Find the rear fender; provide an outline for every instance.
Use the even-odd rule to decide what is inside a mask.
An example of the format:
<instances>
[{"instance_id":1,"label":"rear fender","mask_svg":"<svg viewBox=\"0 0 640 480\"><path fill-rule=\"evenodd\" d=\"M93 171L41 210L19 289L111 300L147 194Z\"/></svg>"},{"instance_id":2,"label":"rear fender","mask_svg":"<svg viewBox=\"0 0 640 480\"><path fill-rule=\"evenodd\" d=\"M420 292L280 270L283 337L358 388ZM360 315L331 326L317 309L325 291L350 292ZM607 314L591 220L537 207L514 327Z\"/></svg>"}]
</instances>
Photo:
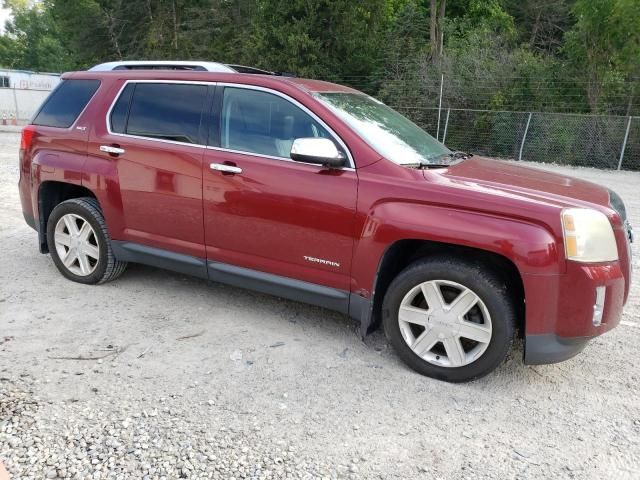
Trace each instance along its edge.
<instances>
[{"instance_id":1,"label":"rear fender","mask_svg":"<svg viewBox=\"0 0 640 480\"><path fill-rule=\"evenodd\" d=\"M89 153L87 162L83 171L82 184L87 188L93 192L100 204L106 222L110 237L115 240L123 239L125 227L124 216L124 211L117 169L117 160L104 158L97 155L92 155Z\"/></svg>"},{"instance_id":2,"label":"rear fender","mask_svg":"<svg viewBox=\"0 0 640 480\"><path fill-rule=\"evenodd\" d=\"M42 186L48 182L56 182L79 186L82 186L82 169L87 156L81 153L66 152L62 154L42 149L38 151L33 157L31 165L31 204L38 233L40 253L48 253L46 237L46 224L50 211L44 208L41 194Z\"/></svg>"}]
</instances>

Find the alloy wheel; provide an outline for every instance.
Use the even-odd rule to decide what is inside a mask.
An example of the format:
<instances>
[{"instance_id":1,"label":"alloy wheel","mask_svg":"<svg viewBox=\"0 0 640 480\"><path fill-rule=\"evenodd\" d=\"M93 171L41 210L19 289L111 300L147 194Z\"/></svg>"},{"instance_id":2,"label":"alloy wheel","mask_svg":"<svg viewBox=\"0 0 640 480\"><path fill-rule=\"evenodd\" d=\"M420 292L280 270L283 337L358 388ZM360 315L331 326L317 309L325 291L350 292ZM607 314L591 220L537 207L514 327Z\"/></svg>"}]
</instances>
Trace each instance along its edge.
<instances>
[{"instance_id":1,"label":"alloy wheel","mask_svg":"<svg viewBox=\"0 0 640 480\"><path fill-rule=\"evenodd\" d=\"M399 307L398 318L399 326L404 340L414 353L427 362L442 367L461 367L469 364L481 357L488 347L492 337L491 317L485 305L478 295L470 289L458 283L444 280L431 280L413 287L404 297Z\"/></svg>"},{"instance_id":2,"label":"alloy wheel","mask_svg":"<svg viewBox=\"0 0 640 480\"><path fill-rule=\"evenodd\" d=\"M100 256L100 250L97 237L93 228L87 220L78 215L69 213L61 217L57 222L54 233L55 248L62 263L73 274L79 276L87 276L94 272L98 264Z\"/></svg>"}]
</instances>

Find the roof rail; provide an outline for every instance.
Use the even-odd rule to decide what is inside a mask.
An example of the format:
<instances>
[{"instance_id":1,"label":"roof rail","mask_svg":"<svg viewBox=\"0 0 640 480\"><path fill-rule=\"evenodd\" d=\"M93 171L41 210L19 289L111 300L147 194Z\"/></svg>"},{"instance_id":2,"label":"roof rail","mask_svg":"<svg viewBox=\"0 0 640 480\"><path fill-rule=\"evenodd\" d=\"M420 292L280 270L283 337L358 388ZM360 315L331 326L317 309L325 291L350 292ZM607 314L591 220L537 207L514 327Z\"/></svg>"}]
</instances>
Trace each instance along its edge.
<instances>
[{"instance_id":1,"label":"roof rail","mask_svg":"<svg viewBox=\"0 0 640 480\"><path fill-rule=\"evenodd\" d=\"M272 75L276 75L278 73L254 67L249 66L234 64L225 64L229 67L235 71L239 73L257 74Z\"/></svg>"},{"instance_id":2,"label":"roof rail","mask_svg":"<svg viewBox=\"0 0 640 480\"><path fill-rule=\"evenodd\" d=\"M226 65L221 63L201 61L117 61L96 65L89 69L89 71L103 71L126 70L184 70L197 71L220 72L236 72L236 70Z\"/></svg>"},{"instance_id":3,"label":"roof rail","mask_svg":"<svg viewBox=\"0 0 640 480\"><path fill-rule=\"evenodd\" d=\"M232 64L224 64L215 62L199 61L167 61L159 60L157 61L120 61L103 63L92 67L89 71L139 70L182 70L197 71L220 72L258 74L280 76L295 77L295 74L288 72L275 72L248 66Z\"/></svg>"},{"instance_id":4,"label":"roof rail","mask_svg":"<svg viewBox=\"0 0 640 480\"><path fill-rule=\"evenodd\" d=\"M271 75L276 76L295 77L296 75L291 72L286 72L270 71L262 69L256 67L252 67L243 65L231 64L226 64L226 66L230 67L239 73L256 74Z\"/></svg>"}]
</instances>

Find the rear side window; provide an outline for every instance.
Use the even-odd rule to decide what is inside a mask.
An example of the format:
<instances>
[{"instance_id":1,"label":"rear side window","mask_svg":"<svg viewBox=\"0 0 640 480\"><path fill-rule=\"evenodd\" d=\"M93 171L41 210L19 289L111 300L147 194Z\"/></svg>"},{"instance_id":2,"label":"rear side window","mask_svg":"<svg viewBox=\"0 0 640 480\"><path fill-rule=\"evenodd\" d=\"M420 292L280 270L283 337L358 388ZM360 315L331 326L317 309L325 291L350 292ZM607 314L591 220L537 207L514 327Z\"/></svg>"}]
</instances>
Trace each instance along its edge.
<instances>
[{"instance_id":1,"label":"rear side window","mask_svg":"<svg viewBox=\"0 0 640 480\"><path fill-rule=\"evenodd\" d=\"M129 109L129 114L123 125L121 118L126 100L126 89L114 107L111 120L112 131L117 132L119 127L121 132L131 135L196 144L201 144L205 143L201 137L200 132L202 117L208 90L206 85L181 84L143 83L137 83L132 91Z\"/></svg>"},{"instance_id":2,"label":"rear side window","mask_svg":"<svg viewBox=\"0 0 640 480\"><path fill-rule=\"evenodd\" d=\"M75 80L71 79L62 81L58 87L51 93L32 122L34 125L67 128L72 125L93 96L100 85L100 80Z\"/></svg>"}]
</instances>

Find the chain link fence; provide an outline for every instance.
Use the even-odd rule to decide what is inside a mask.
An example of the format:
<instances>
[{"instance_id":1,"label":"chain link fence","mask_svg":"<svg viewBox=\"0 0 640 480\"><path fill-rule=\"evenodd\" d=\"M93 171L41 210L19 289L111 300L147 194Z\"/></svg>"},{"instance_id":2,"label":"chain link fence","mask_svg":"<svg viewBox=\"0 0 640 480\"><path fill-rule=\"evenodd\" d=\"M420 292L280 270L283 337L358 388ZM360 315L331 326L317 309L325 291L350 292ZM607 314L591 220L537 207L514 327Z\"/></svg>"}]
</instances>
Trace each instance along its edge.
<instances>
[{"instance_id":1,"label":"chain link fence","mask_svg":"<svg viewBox=\"0 0 640 480\"><path fill-rule=\"evenodd\" d=\"M397 106L396 108L451 148L491 157L611 169L640 170L640 117L612 116L540 112L521 112L475 109ZM0 89L0 125L24 125L48 95L49 91L6 89Z\"/></svg>"},{"instance_id":2,"label":"chain link fence","mask_svg":"<svg viewBox=\"0 0 640 480\"><path fill-rule=\"evenodd\" d=\"M607 116L575 114L500 111L451 108L447 109L412 107L398 107L400 111L451 148L492 157L608 169L640 170L640 117Z\"/></svg>"}]
</instances>

